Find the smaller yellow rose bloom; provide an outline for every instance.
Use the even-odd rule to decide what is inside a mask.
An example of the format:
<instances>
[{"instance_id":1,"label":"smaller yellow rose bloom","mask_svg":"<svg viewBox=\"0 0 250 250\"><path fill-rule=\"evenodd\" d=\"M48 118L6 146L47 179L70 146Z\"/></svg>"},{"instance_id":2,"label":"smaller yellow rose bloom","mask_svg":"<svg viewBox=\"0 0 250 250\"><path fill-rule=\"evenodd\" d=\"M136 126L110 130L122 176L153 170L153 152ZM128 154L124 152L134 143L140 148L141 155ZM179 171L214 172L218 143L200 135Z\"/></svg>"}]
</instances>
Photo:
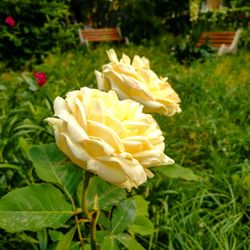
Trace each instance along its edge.
<instances>
[{"instance_id":1,"label":"smaller yellow rose bloom","mask_svg":"<svg viewBox=\"0 0 250 250\"><path fill-rule=\"evenodd\" d=\"M159 78L150 68L150 64L148 59L144 57L134 56L132 64L130 58L126 55L124 53L119 61L114 50L110 49L107 53L110 61L111 62L102 66L102 73L98 71L95 71L98 87L101 90L107 91L111 89L115 90L120 99L131 99L143 104L145 112L154 112L162 114L162 115L171 116L181 111L180 104L180 99L178 95L167 81L167 78Z\"/></svg>"},{"instance_id":2,"label":"smaller yellow rose bloom","mask_svg":"<svg viewBox=\"0 0 250 250\"><path fill-rule=\"evenodd\" d=\"M105 92L85 87L77 91L68 92L65 99L57 97L54 102L55 117L45 119L55 129L55 139L58 147L70 158L72 162L86 170L96 174L106 181L122 188L126 188L129 190L146 182L147 178L153 176L152 172L147 168L158 165L163 165L174 164L173 160L164 154L164 138L160 129L156 122L151 115L142 113L142 106L137 102L130 100L120 101L114 91Z\"/></svg>"}]
</instances>

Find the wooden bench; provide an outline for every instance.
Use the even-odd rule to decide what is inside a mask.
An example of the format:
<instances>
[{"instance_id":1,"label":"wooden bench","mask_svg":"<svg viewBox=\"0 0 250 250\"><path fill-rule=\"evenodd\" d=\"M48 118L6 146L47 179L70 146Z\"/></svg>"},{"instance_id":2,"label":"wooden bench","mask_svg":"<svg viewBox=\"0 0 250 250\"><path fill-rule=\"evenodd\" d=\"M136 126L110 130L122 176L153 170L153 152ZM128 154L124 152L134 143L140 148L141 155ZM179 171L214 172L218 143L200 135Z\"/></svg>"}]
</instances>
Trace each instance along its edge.
<instances>
[{"instance_id":1,"label":"wooden bench","mask_svg":"<svg viewBox=\"0 0 250 250\"><path fill-rule=\"evenodd\" d=\"M116 27L114 28L105 28L85 29L79 29L78 31L80 39L81 44L84 45L89 46L89 42L100 42L119 41L124 41L126 45L127 44L129 43L128 38L122 36L120 29L121 28Z\"/></svg>"},{"instance_id":2,"label":"wooden bench","mask_svg":"<svg viewBox=\"0 0 250 250\"><path fill-rule=\"evenodd\" d=\"M213 32L202 32L202 33L197 43L196 42L196 47L199 47L207 43L213 47L218 49L218 55L222 55L226 53L235 53L237 49L238 42L240 37L241 30L239 28L238 30L234 32L229 31Z\"/></svg>"}]
</instances>

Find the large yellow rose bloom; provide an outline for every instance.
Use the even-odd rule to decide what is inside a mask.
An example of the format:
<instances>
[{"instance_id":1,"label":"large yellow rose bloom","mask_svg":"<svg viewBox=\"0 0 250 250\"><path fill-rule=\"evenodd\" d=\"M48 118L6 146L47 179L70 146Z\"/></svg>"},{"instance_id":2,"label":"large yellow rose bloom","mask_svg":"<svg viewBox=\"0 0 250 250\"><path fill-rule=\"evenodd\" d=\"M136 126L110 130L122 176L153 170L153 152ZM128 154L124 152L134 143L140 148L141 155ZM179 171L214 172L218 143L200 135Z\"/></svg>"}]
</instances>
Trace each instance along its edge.
<instances>
[{"instance_id":1,"label":"large yellow rose bloom","mask_svg":"<svg viewBox=\"0 0 250 250\"><path fill-rule=\"evenodd\" d=\"M134 101L130 100L120 101L114 91L105 92L85 87L77 91L68 92L65 99L57 97L54 102L55 117L45 119L53 126L55 133L55 139L58 146L71 160L75 164L87 170L96 174L107 182L129 190L146 182L147 178L153 176L152 172L147 168L158 165L165 165L174 163L174 161L164 154L164 138L156 122L151 115L142 112L142 105Z\"/></svg>"},{"instance_id":2,"label":"large yellow rose bloom","mask_svg":"<svg viewBox=\"0 0 250 250\"><path fill-rule=\"evenodd\" d=\"M99 90L107 91L111 89L116 91L120 99L132 99L144 105L144 112L154 112L162 114L162 115L171 116L181 111L179 103L180 103L180 99L178 95L167 81L167 78L159 78L150 68L149 60L144 57L135 56L131 64L130 58L126 55L124 53L119 61L114 50L110 49L107 53L110 61L111 62L102 66L102 72L96 71L95 72Z\"/></svg>"}]
</instances>

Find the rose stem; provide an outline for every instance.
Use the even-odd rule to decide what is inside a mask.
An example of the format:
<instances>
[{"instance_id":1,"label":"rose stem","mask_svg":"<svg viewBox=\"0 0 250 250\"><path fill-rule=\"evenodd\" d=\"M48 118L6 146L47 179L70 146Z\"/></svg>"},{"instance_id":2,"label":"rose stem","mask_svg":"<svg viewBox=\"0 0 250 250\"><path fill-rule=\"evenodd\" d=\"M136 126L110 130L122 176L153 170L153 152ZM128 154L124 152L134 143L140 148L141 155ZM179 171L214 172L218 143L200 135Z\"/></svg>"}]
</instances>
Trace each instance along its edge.
<instances>
[{"instance_id":1,"label":"rose stem","mask_svg":"<svg viewBox=\"0 0 250 250\"><path fill-rule=\"evenodd\" d=\"M99 249L97 245L96 238L96 226L99 214L99 210L95 210L91 212L90 213L88 209L87 194L87 189L89 184L90 178L92 174L86 170L83 183L82 200L82 210L85 215L86 215L90 222L90 236L91 250L97 250Z\"/></svg>"},{"instance_id":2,"label":"rose stem","mask_svg":"<svg viewBox=\"0 0 250 250\"><path fill-rule=\"evenodd\" d=\"M82 210L83 212L91 222L92 217L90 212L88 210L87 194L87 190L89 183L91 175L91 173L87 171L85 171L83 184L82 195Z\"/></svg>"},{"instance_id":3,"label":"rose stem","mask_svg":"<svg viewBox=\"0 0 250 250\"><path fill-rule=\"evenodd\" d=\"M97 245L96 236L96 226L98 219L99 215L99 211L97 210L98 211L93 211L92 216L90 231L90 236L91 246L91 250L97 250L99 249Z\"/></svg>"}]
</instances>

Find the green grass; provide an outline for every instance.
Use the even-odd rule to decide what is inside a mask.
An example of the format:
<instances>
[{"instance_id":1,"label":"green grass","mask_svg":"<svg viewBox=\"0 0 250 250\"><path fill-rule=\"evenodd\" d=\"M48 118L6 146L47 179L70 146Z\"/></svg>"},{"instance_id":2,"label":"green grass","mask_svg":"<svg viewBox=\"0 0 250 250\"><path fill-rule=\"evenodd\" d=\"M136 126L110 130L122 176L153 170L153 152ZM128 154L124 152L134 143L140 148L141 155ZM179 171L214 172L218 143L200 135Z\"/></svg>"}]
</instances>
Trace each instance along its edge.
<instances>
[{"instance_id":1,"label":"green grass","mask_svg":"<svg viewBox=\"0 0 250 250\"><path fill-rule=\"evenodd\" d=\"M249 158L250 152L250 103L249 99L250 89L250 52L242 51L235 55L230 55L219 58L215 57L203 63L194 63L188 67L180 65L169 55L162 53L162 49L155 47L116 47L119 56L123 51L130 56L137 54L149 58L154 71L160 75L169 77L169 81L182 99L181 105L183 112L172 117L168 118L155 115L164 133L166 145L166 153L182 166L191 168L198 175L202 177L196 182L189 182L173 179L164 180L156 176L149 184L150 193L144 195L150 203L150 215L156 229L154 234L150 237L139 238L140 242L148 249L193 250L205 249L210 250L249 250L250 240L250 166ZM96 87L94 69L100 70L102 64L108 62L105 50L109 47L100 46L96 50L75 52L58 55L51 55L40 65L33 65L34 70L47 72L48 81L42 90L33 91L29 88L35 84L31 72L17 72L9 71L3 67L0 81L0 196L17 187L24 186L37 180L31 164L27 158L27 152L29 145L54 141L52 131L42 120L52 114L51 102L57 95L64 96L66 92L85 86ZM4 233L0 230L0 249L34 249L39 247L36 243L36 234L25 233L14 235ZM141 187L138 192L144 192L145 188Z\"/></svg>"}]
</instances>

